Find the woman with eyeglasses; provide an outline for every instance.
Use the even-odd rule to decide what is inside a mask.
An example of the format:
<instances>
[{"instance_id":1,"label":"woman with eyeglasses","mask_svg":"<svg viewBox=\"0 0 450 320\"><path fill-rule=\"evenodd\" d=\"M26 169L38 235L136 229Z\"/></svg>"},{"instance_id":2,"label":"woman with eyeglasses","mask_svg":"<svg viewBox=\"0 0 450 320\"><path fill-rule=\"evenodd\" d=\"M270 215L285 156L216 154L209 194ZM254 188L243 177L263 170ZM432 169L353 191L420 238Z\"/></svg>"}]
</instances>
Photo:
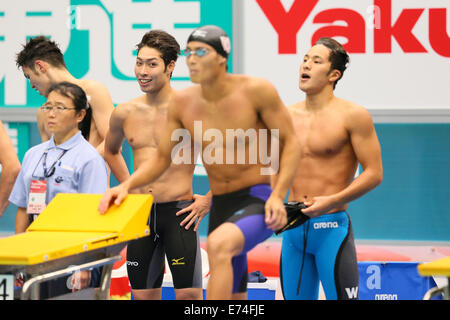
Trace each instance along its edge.
<instances>
[{"instance_id":1,"label":"woman with eyeglasses","mask_svg":"<svg viewBox=\"0 0 450 320\"><path fill-rule=\"evenodd\" d=\"M47 100L41 108L48 131L52 134L51 139L36 146L27 151L22 162L22 166L10 196L9 201L18 207L16 218L15 234L24 232L30 224L45 208L58 193L104 193L107 188L108 174L105 162L97 151L88 141L90 119L86 116L89 110L86 94L79 86L65 81L51 86ZM41 298L51 297L83 288L96 281L99 274L95 268L96 272L82 271L78 276L81 283L75 284L65 278L61 278L53 281L46 290L41 290Z\"/></svg>"}]
</instances>

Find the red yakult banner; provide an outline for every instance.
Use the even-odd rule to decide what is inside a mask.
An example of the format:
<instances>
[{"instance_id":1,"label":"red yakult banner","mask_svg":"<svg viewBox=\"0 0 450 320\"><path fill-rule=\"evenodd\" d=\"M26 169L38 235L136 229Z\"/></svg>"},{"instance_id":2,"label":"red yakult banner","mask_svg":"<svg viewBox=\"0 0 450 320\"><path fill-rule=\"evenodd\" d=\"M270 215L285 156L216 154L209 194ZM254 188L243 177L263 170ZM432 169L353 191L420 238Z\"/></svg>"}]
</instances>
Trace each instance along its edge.
<instances>
[{"instance_id":1,"label":"red yakult banner","mask_svg":"<svg viewBox=\"0 0 450 320\"><path fill-rule=\"evenodd\" d=\"M342 43L349 54L351 60L342 80L337 85L335 93L342 98L351 100L368 108L408 109L415 108L450 108L450 94L448 76L450 72L450 27L447 23L450 19L450 4L448 0L361 0L357 1L343 0L257 0L242 2L243 12L241 36L242 72L266 78L272 81L278 89L283 100L288 105L304 99L304 95L298 88L299 67L303 57L312 45L322 36L333 37Z\"/></svg>"}]
</instances>

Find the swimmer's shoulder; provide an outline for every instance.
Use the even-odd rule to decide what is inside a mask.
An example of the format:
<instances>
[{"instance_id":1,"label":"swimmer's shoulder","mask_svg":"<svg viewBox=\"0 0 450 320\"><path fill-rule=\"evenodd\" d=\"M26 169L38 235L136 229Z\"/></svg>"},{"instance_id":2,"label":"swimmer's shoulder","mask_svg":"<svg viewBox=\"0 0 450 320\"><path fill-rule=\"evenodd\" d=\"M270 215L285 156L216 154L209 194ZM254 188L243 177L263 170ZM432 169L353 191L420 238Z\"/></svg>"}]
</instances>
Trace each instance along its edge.
<instances>
[{"instance_id":1,"label":"swimmer's shoulder","mask_svg":"<svg viewBox=\"0 0 450 320\"><path fill-rule=\"evenodd\" d=\"M352 101L347 100L338 98L336 98L337 104L339 111L343 116L347 125L347 127L352 128L362 126L373 126L373 122L372 117L368 109L361 105Z\"/></svg>"},{"instance_id":2,"label":"swimmer's shoulder","mask_svg":"<svg viewBox=\"0 0 450 320\"><path fill-rule=\"evenodd\" d=\"M112 98L106 86L100 82L95 80L83 79L84 80L79 80L75 83L78 85L84 90L90 104L94 111L103 112L110 112L114 105Z\"/></svg>"},{"instance_id":3,"label":"swimmer's shoulder","mask_svg":"<svg viewBox=\"0 0 450 320\"><path fill-rule=\"evenodd\" d=\"M272 104L278 104L281 100L277 90L273 84L273 83L266 79L261 77L257 77L245 75L235 75L237 84L236 87L244 90L246 95L251 99L255 101L259 105L263 105L267 103Z\"/></svg>"},{"instance_id":4,"label":"swimmer's shoulder","mask_svg":"<svg viewBox=\"0 0 450 320\"><path fill-rule=\"evenodd\" d=\"M145 95L142 95L122 103L120 103L114 108L111 118L117 120L124 120L130 115L144 105L145 105Z\"/></svg>"},{"instance_id":5,"label":"swimmer's shoulder","mask_svg":"<svg viewBox=\"0 0 450 320\"><path fill-rule=\"evenodd\" d=\"M201 89L200 85L194 85L182 89L174 90L170 98L170 104L176 106L181 105L185 105L185 104L190 102L194 102L201 97Z\"/></svg>"},{"instance_id":6,"label":"swimmer's shoulder","mask_svg":"<svg viewBox=\"0 0 450 320\"><path fill-rule=\"evenodd\" d=\"M370 116L368 109L361 105L352 101L347 100L335 97L335 104L338 109L339 107L339 111L346 115L350 117L356 116L361 117L365 117Z\"/></svg>"},{"instance_id":7,"label":"swimmer's shoulder","mask_svg":"<svg viewBox=\"0 0 450 320\"><path fill-rule=\"evenodd\" d=\"M107 87L102 83L98 81L94 80L86 79L82 79L84 80L78 80L78 85L84 90L86 94L92 97L99 93L107 93L109 94Z\"/></svg>"},{"instance_id":8,"label":"swimmer's shoulder","mask_svg":"<svg viewBox=\"0 0 450 320\"><path fill-rule=\"evenodd\" d=\"M242 83L246 84L249 89L258 91L269 90L274 90L276 91L275 87L272 82L265 78L245 75L237 75Z\"/></svg>"}]
</instances>

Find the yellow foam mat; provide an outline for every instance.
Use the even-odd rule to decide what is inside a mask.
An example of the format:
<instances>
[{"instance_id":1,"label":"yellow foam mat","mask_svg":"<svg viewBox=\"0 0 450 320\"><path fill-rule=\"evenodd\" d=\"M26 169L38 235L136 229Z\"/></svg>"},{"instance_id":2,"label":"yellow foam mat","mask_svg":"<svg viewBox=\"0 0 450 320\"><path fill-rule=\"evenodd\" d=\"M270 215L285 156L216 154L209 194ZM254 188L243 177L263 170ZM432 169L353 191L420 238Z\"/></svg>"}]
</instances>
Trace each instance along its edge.
<instances>
[{"instance_id":1,"label":"yellow foam mat","mask_svg":"<svg viewBox=\"0 0 450 320\"><path fill-rule=\"evenodd\" d=\"M418 267L418 273L424 276L443 276L450 277L450 257L445 257L447 258L442 258L431 262L419 264Z\"/></svg>"},{"instance_id":2,"label":"yellow foam mat","mask_svg":"<svg viewBox=\"0 0 450 320\"><path fill-rule=\"evenodd\" d=\"M129 195L120 206L112 205L104 215L100 215L97 210L99 202L103 195L98 194L58 194L24 233L0 239L0 265L31 265L69 256L127 241L150 235L147 223L153 199L152 195Z\"/></svg>"}]
</instances>

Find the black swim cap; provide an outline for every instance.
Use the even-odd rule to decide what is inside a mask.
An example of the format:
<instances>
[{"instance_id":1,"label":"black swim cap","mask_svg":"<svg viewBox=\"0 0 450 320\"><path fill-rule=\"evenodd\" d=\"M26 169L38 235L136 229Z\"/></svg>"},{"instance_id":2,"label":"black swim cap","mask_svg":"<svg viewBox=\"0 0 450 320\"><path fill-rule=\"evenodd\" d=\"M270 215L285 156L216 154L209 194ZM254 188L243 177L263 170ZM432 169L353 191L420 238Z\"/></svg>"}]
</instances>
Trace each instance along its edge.
<instances>
[{"instance_id":1,"label":"black swim cap","mask_svg":"<svg viewBox=\"0 0 450 320\"><path fill-rule=\"evenodd\" d=\"M207 25L198 28L194 30L188 38L187 43L193 41L197 41L205 43L211 46L221 55L227 58L231 50L231 46L229 37L224 30L216 26L212 25Z\"/></svg>"}]
</instances>

